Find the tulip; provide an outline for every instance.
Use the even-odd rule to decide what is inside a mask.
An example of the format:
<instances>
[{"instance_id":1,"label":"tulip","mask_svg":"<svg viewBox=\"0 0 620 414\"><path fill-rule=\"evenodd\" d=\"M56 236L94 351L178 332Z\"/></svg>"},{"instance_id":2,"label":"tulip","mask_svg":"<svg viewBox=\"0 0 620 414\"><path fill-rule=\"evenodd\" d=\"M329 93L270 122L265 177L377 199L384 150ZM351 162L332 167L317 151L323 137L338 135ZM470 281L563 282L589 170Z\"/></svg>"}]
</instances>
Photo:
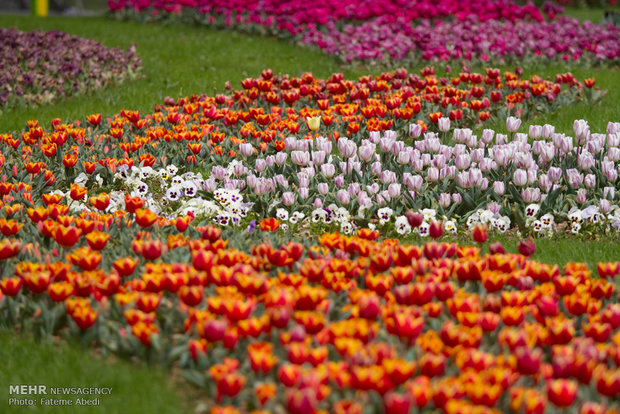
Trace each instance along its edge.
<instances>
[{"instance_id":1,"label":"tulip","mask_svg":"<svg viewBox=\"0 0 620 414\"><path fill-rule=\"evenodd\" d=\"M78 327L82 330L86 330L92 326L96 321L98 317L98 313L89 305L87 306L78 306L70 315Z\"/></svg>"},{"instance_id":2,"label":"tulip","mask_svg":"<svg viewBox=\"0 0 620 414\"><path fill-rule=\"evenodd\" d=\"M390 392L384 396L384 408L386 413L405 414L409 414L411 407L411 401L410 397L406 394L398 394L394 392Z\"/></svg>"},{"instance_id":3,"label":"tulip","mask_svg":"<svg viewBox=\"0 0 620 414\"><path fill-rule=\"evenodd\" d=\"M579 143L585 143L589 136L590 136L590 132L588 123L584 120L575 120L573 126L575 137Z\"/></svg>"},{"instance_id":4,"label":"tulip","mask_svg":"<svg viewBox=\"0 0 620 414\"><path fill-rule=\"evenodd\" d=\"M23 279L19 277L7 277L0 280L0 291L5 295L11 297L17 296L23 284Z\"/></svg>"},{"instance_id":5,"label":"tulip","mask_svg":"<svg viewBox=\"0 0 620 414\"><path fill-rule=\"evenodd\" d=\"M525 256L532 256L536 251L536 246L533 240L531 238L529 239L520 241L518 245L518 249L521 254Z\"/></svg>"},{"instance_id":6,"label":"tulip","mask_svg":"<svg viewBox=\"0 0 620 414\"><path fill-rule=\"evenodd\" d=\"M513 174L513 180L514 184L520 187L522 187L526 185L528 180L527 172L525 170L521 169L516 169Z\"/></svg>"},{"instance_id":7,"label":"tulip","mask_svg":"<svg viewBox=\"0 0 620 414\"><path fill-rule=\"evenodd\" d=\"M438 119L438 127L441 132L447 132L450 128L450 119L447 117L443 117Z\"/></svg>"},{"instance_id":8,"label":"tulip","mask_svg":"<svg viewBox=\"0 0 620 414\"><path fill-rule=\"evenodd\" d=\"M239 153L244 156L247 157L252 156L254 153L254 147L249 143L242 143L240 144L239 145Z\"/></svg>"},{"instance_id":9,"label":"tulip","mask_svg":"<svg viewBox=\"0 0 620 414\"><path fill-rule=\"evenodd\" d=\"M345 205L349 204L350 200L350 195L348 191L343 189L341 189L337 191L336 197L341 204Z\"/></svg>"},{"instance_id":10,"label":"tulip","mask_svg":"<svg viewBox=\"0 0 620 414\"><path fill-rule=\"evenodd\" d=\"M103 211L109 206L110 202L110 195L106 193L100 193L98 196L94 197L90 197L90 201L93 206L97 209L101 211Z\"/></svg>"},{"instance_id":11,"label":"tulip","mask_svg":"<svg viewBox=\"0 0 620 414\"><path fill-rule=\"evenodd\" d=\"M422 128L420 124L416 123L413 123L409 125L409 136L414 138L418 138L421 134L422 132Z\"/></svg>"},{"instance_id":12,"label":"tulip","mask_svg":"<svg viewBox=\"0 0 620 414\"><path fill-rule=\"evenodd\" d=\"M314 117L308 117L307 116L306 121L308 128L312 131L316 131L319 129L320 125L321 118L320 116L316 116Z\"/></svg>"},{"instance_id":13,"label":"tulip","mask_svg":"<svg viewBox=\"0 0 620 414\"><path fill-rule=\"evenodd\" d=\"M409 224L412 228L416 228L420 226L424 220L424 216L422 214L413 212L412 210L408 210L405 214L407 218Z\"/></svg>"},{"instance_id":14,"label":"tulip","mask_svg":"<svg viewBox=\"0 0 620 414\"><path fill-rule=\"evenodd\" d=\"M292 151L291 154L291 161L295 164L300 166L304 166L308 164L310 161L310 156L309 152L305 151Z\"/></svg>"},{"instance_id":15,"label":"tulip","mask_svg":"<svg viewBox=\"0 0 620 414\"><path fill-rule=\"evenodd\" d=\"M295 200L295 194L291 192L284 192L282 195L282 203L286 206L290 206L294 204Z\"/></svg>"},{"instance_id":16,"label":"tulip","mask_svg":"<svg viewBox=\"0 0 620 414\"><path fill-rule=\"evenodd\" d=\"M488 238L488 233L487 226L485 225L478 225L473 228L473 229L472 233L474 241L478 242L476 243L483 244Z\"/></svg>"},{"instance_id":17,"label":"tulip","mask_svg":"<svg viewBox=\"0 0 620 414\"><path fill-rule=\"evenodd\" d=\"M521 119L519 119L511 116L506 119L506 127L508 131L512 133L516 132L519 128L521 124Z\"/></svg>"},{"instance_id":18,"label":"tulip","mask_svg":"<svg viewBox=\"0 0 620 414\"><path fill-rule=\"evenodd\" d=\"M445 193L441 193L439 197L439 205L444 208L444 209L449 207L452 201L450 194Z\"/></svg>"},{"instance_id":19,"label":"tulip","mask_svg":"<svg viewBox=\"0 0 620 414\"><path fill-rule=\"evenodd\" d=\"M563 379L556 379L548 382L547 389L547 395L550 401L556 406L562 408L569 407L574 401L576 397L578 387L576 382L574 381Z\"/></svg>"},{"instance_id":20,"label":"tulip","mask_svg":"<svg viewBox=\"0 0 620 414\"><path fill-rule=\"evenodd\" d=\"M443 234L444 229L441 221L432 221L429 228L429 236L435 239L440 238Z\"/></svg>"},{"instance_id":21,"label":"tulip","mask_svg":"<svg viewBox=\"0 0 620 414\"><path fill-rule=\"evenodd\" d=\"M500 242L494 242L489 245L489 253L492 254L504 254L505 252L505 250L503 246Z\"/></svg>"},{"instance_id":22,"label":"tulip","mask_svg":"<svg viewBox=\"0 0 620 414\"><path fill-rule=\"evenodd\" d=\"M532 349L525 347L518 347L515 352L517 363L517 369L520 374L525 375L534 375L539 372L542 359L543 355L541 350L537 348L536 349Z\"/></svg>"}]
</instances>

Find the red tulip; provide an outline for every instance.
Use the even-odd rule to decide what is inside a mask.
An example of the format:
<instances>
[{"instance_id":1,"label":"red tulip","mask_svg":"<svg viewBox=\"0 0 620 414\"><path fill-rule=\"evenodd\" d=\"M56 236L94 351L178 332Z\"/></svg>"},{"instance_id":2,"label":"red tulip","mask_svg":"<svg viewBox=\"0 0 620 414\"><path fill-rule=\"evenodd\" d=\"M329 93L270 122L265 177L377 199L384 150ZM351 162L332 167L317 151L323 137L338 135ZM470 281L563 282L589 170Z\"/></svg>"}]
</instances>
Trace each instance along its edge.
<instances>
[{"instance_id":1,"label":"red tulip","mask_svg":"<svg viewBox=\"0 0 620 414\"><path fill-rule=\"evenodd\" d=\"M517 361L517 371L523 375L534 375L539 371L542 359L542 352L539 348L532 349L525 347L520 347L516 349L515 353Z\"/></svg>"},{"instance_id":2,"label":"red tulip","mask_svg":"<svg viewBox=\"0 0 620 414\"><path fill-rule=\"evenodd\" d=\"M23 283L23 279L19 277L9 277L0 279L0 290L7 296L12 297L17 295L21 289Z\"/></svg>"},{"instance_id":3,"label":"red tulip","mask_svg":"<svg viewBox=\"0 0 620 414\"><path fill-rule=\"evenodd\" d=\"M429 236L435 239L440 238L443 234L444 231L442 222L440 221L434 221L430 224L429 229Z\"/></svg>"},{"instance_id":4,"label":"red tulip","mask_svg":"<svg viewBox=\"0 0 620 414\"><path fill-rule=\"evenodd\" d=\"M287 390L285 395L287 411L291 414L315 414L317 401L316 395L317 391L309 387L301 389L295 389Z\"/></svg>"},{"instance_id":5,"label":"red tulip","mask_svg":"<svg viewBox=\"0 0 620 414\"><path fill-rule=\"evenodd\" d=\"M620 274L620 262L616 261L617 262L607 262L603 263L601 262L597 263L597 269L598 273L601 278L613 278L619 274Z\"/></svg>"},{"instance_id":6,"label":"red tulip","mask_svg":"<svg viewBox=\"0 0 620 414\"><path fill-rule=\"evenodd\" d=\"M412 228L416 228L420 226L424 220L424 216L422 214L413 212L412 210L408 210L405 214L406 217L409 223Z\"/></svg>"},{"instance_id":7,"label":"red tulip","mask_svg":"<svg viewBox=\"0 0 620 414\"><path fill-rule=\"evenodd\" d=\"M474 241L475 241L480 244L485 243L488 238L488 230L486 225L476 225L474 228L472 233Z\"/></svg>"},{"instance_id":8,"label":"red tulip","mask_svg":"<svg viewBox=\"0 0 620 414\"><path fill-rule=\"evenodd\" d=\"M384 407L386 413L403 414L408 414L411 408L411 400L409 396L405 394L399 394L391 392L384 396Z\"/></svg>"},{"instance_id":9,"label":"red tulip","mask_svg":"<svg viewBox=\"0 0 620 414\"><path fill-rule=\"evenodd\" d=\"M548 382L547 389L547 394L550 401L556 406L562 408L568 407L573 404L576 397L578 385L576 381L564 379L556 379Z\"/></svg>"},{"instance_id":10,"label":"red tulip","mask_svg":"<svg viewBox=\"0 0 620 414\"><path fill-rule=\"evenodd\" d=\"M529 239L520 241L518 245L518 251L524 256L532 256L536 251L536 246L532 238Z\"/></svg>"},{"instance_id":11,"label":"red tulip","mask_svg":"<svg viewBox=\"0 0 620 414\"><path fill-rule=\"evenodd\" d=\"M100 193L98 196L94 196L89 199L91 204L98 210L103 211L109 206L110 202L110 195L106 193Z\"/></svg>"},{"instance_id":12,"label":"red tulip","mask_svg":"<svg viewBox=\"0 0 620 414\"><path fill-rule=\"evenodd\" d=\"M113 262L113 267L118 273L121 277L125 277L133 274L138 263L138 259L130 257L126 257L124 258L119 258Z\"/></svg>"}]
</instances>

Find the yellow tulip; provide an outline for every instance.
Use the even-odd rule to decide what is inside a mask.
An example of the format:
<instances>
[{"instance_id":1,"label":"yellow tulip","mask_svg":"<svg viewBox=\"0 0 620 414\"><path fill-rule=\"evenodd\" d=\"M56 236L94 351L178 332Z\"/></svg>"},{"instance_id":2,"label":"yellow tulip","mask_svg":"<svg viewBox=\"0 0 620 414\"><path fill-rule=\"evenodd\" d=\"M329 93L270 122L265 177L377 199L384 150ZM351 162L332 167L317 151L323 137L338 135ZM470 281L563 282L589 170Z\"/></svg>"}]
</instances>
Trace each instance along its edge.
<instances>
[{"instance_id":1,"label":"yellow tulip","mask_svg":"<svg viewBox=\"0 0 620 414\"><path fill-rule=\"evenodd\" d=\"M308 128L312 131L315 131L319 129L321 118L320 116L315 116L317 117L308 117L307 120L307 124Z\"/></svg>"}]
</instances>

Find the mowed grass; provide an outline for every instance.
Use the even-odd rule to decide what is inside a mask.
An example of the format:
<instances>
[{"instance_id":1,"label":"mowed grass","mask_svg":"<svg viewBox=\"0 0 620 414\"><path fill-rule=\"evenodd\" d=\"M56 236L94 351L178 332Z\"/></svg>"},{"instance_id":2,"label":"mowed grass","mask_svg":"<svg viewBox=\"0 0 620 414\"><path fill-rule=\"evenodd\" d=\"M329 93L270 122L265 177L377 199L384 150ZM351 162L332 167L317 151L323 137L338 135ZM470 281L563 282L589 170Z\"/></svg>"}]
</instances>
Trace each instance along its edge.
<instances>
[{"instance_id":1,"label":"mowed grass","mask_svg":"<svg viewBox=\"0 0 620 414\"><path fill-rule=\"evenodd\" d=\"M582 262L587 264L592 272L596 274L596 265L600 262L610 262L620 260L620 243L617 241L609 241L601 240L597 241L585 240L579 241L569 236L567 237L561 237L534 239L537 248L535 253L531 259L541 262L551 264L557 264L561 267L570 262ZM513 237L510 237L502 241L507 252L517 253L519 240ZM494 242L494 237L489 239Z\"/></svg>"},{"instance_id":2,"label":"mowed grass","mask_svg":"<svg viewBox=\"0 0 620 414\"><path fill-rule=\"evenodd\" d=\"M124 413L181 414L193 412L189 407L197 402L184 399L179 391L171 388L169 377L160 369L142 367L132 363L101 358L91 353L66 344L50 344L38 343L26 336L0 330L0 360L2 364L0 371L0 413L94 413L102 413L119 414ZM101 395L99 406L42 406L39 398L67 399L76 400L79 396L41 395L9 395L11 385L43 385L48 388L55 387L112 387L111 395ZM10 398L30 398L36 401L36 406L20 407L8 404ZM86 399L95 398L85 395Z\"/></svg>"}]
</instances>

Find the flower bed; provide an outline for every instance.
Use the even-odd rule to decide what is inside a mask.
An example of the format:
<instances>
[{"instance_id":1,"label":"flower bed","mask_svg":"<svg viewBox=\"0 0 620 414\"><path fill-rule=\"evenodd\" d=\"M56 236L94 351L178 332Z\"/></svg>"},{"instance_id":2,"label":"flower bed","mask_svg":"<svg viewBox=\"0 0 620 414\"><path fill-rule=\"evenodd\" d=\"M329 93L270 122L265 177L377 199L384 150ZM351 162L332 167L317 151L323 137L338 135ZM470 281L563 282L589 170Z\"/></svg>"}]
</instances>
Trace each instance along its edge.
<instances>
[{"instance_id":1,"label":"flower bed","mask_svg":"<svg viewBox=\"0 0 620 414\"><path fill-rule=\"evenodd\" d=\"M347 62L357 61L388 63L405 59L410 61L463 59L502 62L521 62L525 59L539 60L578 61L593 64L604 62L617 63L620 58L620 28L612 24L598 25L564 16L556 19L562 8L552 3L545 3L542 8L549 20L545 22L540 11L534 5L519 6L510 1L478 1L456 2L452 1L407 3L407 7L396 1L370 2L361 5L328 1L308 3L298 2L237 2L234 8L228 2L121 0L108 2L111 11L118 16L131 16L146 19L174 16L193 22L219 27L231 27L256 33L271 33L293 38L300 44L314 46Z\"/></svg>"},{"instance_id":2,"label":"flower bed","mask_svg":"<svg viewBox=\"0 0 620 414\"><path fill-rule=\"evenodd\" d=\"M507 117L508 136L486 129L480 135L463 127L488 119L596 97L593 78L584 85L567 73L550 82L489 69L485 74L465 73L442 81L428 67L418 76L402 70L346 82L338 73L323 81L307 73L295 78L265 70L259 78L242 80L242 91L167 100L148 116L128 109L106 120L97 113L68 124L56 118L49 129L32 120L20 135L0 134L0 266L0 327L80 341L106 352L180 368L184 378L205 390L216 412L361 412L364 407L392 413L428 408L450 413L473 407L490 412L521 412L524 407L541 412L552 406L605 412L620 396L620 311L617 299L619 262L599 263L595 272L579 262L560 267L530 260L536 246L532 240L520 243L518 253L506 253L499 243L486 244L489 230L521 226L523 232L594 225L609 238L617 234L618 196L613 190L620 156L619 123L610 123L605 134L590 133L586 121L575 121L575 138L555 133L553 126L533 126L520 135L521 119ZM451 230L448 218L456 218L453 227L469 228L478 246L459 246L440 237ZM407 229L438 240L416 246L384 236L405 234Z\"/></svg>"},{"instance_id":3,"label":"flower bed","mask_svg":"<svg viewBox=\"0 0 620 414\"><path fill-rule=\"evenodd\" d=\"M13 29L0 28L0 56L4 64L0 72L0 110L21 106L34 106L51 103L64 97L90 92L108 85L120 83L127 78L135 76L142 64L133 46L124 51L117 48L108 48L96 41L81 38L57 31L45 32L38 31L24 32Z\"/></svg>"},{"instance_id":4,"label":"flower bed","mask_svg":"<svg viewBox=\"0 0 620 414\"><path fill-rule=\"evenodd\" d=\"M362 412L364 405L375 412L408 413L413 407L440 410L449 413L475 408L485 412L522 412L524 406L542 413L548 408L582 407L580 412L602 412L616 403L620 390L620 311L617 298L619 263L598 263L598 278L582 263L569 263L562 269L530 260L521 254L494 253L482 255L479 248L432 242L419 247L391 240L375 241L378 233L361 229L357 238L325 232L317 242L273 244L273 240L255 245L251 251L231 248L216 227L192 227L184 233L155 228L136 234L137 225L128 226L108 215L92 216L55 233L67 257L44 261L35 247L22 245L14 239L2 239L0 251L5 270L0 281L1 325L49 336L78 337L107 351L180 366L183 376L199 387L214 401L211 412L267 412L312 413L325 409L336 412ZM168 252L161 240L168 233ZM127 251L131 239L135 255Z\"/></svg>"},{"instance_id":5,"label":"flower bed","mask_svg":"<svg viewBox=\"0 0 620 414\"><path fill-rule=\"evenodd\" d=\"M332 23L321 27L311 27L301 35L300 43L317 46L327 53L337 55L349 62L363 60L385 61L396 60L446 60L459 59L503 62L522 62L528 60L548 59L562 61L580 61L592 64L620 59L620 28L611 24L602 26L589 22L580 23L577 19L563 16L549 22L511 21L492 20L483 22L472 17L464 20L441 22L424 21L413 28L403 19L393 24L382 18L367 21L359 25L348 24L341 28Z\"/></svg>"},{"instance_id":6,"label":"flower bed","mask_svg":"<svg viewBox=\"0 0 620 414\"><path fill-rule=\"evenodd\" d=\"M67 202L72 213L87 212L98 208L88 196L105 187L107 200L104 210L113 213L127 209L128 197L137 197L150 213L172 221L190 215L225 225L243 226L266 219L280 219L282 229L336 229L348 234L363 226L376 226L387 234L410 234L412 230L404 216L406 208L423 212L425 219L416 232L425 237L433 220L442 221L448 232L466 231L479 222L501 232L512 228L544 234L595 229L614 234L620 220L613 183L617 180L618 124L611 123L606 134L591 134L585 121L575 122L576 139L555 133L554 126L532 126L528 134L518 132L522 120L508 117L509 136L486 129L479 134L463 126L512 113L524 115L599 95L591 78L584 87L570 74L559 74L555 82L539 79L523 80L513 73L490 69L484 74L464 72L451 79L438 79L430 66L417 75L400 70L352 82L335 73L326 81L305 73L301 77L277 76L266 69L259 78L242 80L243 89L224 95L169 99L147 117L129 109L106 121L99 115L88 116L85 126L55 121L50 132L33 122L20 138L7 134L1 137L6 148L5 167L15 164L13 151L21 152L23 170L12 170L13 181L4 181L3 195L35 186L36 196L52 191Z\"/></svg>"},{"instance_id":7,"label":"flower bed","mask_svg":"<svg viewBox=\"0 0 620 414\"><path fill-rule=\"evenodd\" d=\"M432 1L426 0L414 0L404 3L398 0L360 1L347 0L343 1L321 0L311 3L295 0L268 0L259 2L246 0L232 2L217 0L108 0L109 10L114 11L129 9L143 11L151 9L154 13L167 12L180 13L184 8L193 9L205 14L225 16L232 21L238 19L247 22L269 25L275 24L279 29L295 34L299 33L303 25L310 24L323 25L330 21L337 22L350 20L363 21L379 17L388 17L395 21L395 16L404 16L408 20L441 18L455 16L461 19L470 16L477 16L483 21L497 19L519 20L524 19L542 20L542 16L538 8L531 4L523 6L511 0L469 0L465 1L445 0Z\"/></svg>"}]
</instances>

